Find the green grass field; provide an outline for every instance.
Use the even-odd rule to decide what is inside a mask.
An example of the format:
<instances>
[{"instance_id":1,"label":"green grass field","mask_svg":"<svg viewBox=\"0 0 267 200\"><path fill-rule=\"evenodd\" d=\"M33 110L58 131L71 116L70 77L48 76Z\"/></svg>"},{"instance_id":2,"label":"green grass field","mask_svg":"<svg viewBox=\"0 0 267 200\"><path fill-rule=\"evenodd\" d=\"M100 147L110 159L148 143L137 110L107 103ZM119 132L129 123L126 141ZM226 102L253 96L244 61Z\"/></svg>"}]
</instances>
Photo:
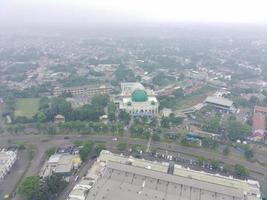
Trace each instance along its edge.
<instances>
[{"instance_id":1,"label":"green grass field","mask_svg":"<svg viewBox=\"0 0 267 200\"><path fill-rule=\"evenodd\" d=\"M18 100L17 98L16 104L15 115L16 117L20 116L31 117L35 115L37 113L39 105L39 98L19 98Z\"/></svg>"}]
</instances>

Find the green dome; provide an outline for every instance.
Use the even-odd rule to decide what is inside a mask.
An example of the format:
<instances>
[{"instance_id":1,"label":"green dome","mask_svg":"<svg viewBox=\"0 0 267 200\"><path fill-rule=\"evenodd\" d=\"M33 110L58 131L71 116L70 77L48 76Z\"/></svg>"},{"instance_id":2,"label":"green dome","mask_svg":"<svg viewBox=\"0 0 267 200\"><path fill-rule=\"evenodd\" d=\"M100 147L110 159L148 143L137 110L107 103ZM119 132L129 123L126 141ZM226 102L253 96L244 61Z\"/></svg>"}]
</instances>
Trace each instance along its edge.
<instances>
[{"instance_id":1,"label":"green dome","mask_svg":"<svg viewBox=\"0 0 267 200\"><path fill-rule=\"evenodd\" d=\"M137 102L143 102L147 101L148 97L147 98L147 93L143 90L135 90L132 94L132 101Z\"/></svg>"}]
</instances>

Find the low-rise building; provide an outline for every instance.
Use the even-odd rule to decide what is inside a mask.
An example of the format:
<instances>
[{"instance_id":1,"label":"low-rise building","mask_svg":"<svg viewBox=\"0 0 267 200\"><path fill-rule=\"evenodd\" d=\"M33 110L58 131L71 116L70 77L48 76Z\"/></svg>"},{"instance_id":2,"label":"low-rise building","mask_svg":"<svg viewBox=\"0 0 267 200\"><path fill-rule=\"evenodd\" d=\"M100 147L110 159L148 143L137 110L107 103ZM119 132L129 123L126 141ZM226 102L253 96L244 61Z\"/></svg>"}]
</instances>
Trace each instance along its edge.
<instances>
[{"instance_id":1,"label":"low-rise building","mask_svg":"<svg viewBox=\"0 0 267 200\"><path fill-rule=\"evenodd\" d=\"M229 112L234 112L235 110L233 103L234 102L230 100L222 97L213 96L209 96L205 99L204 103L207 105L209 105L221 110L223 110Z\"/></svg>"},{"instance_id":2,"label":"low-rise building","mask_svg":"<svg viewBox=\"0 0 267 200\"><path fill-rule=\"evenodd\" d=\"M56 115L54 118L54 122L57 123L64 123L65 121L65 117L62 115Z\"/></svg>"},{"instance_id":3,"label":"low-rise building","mask_svg":"<svg viewBox=\"0 0 267 200\"><path fill-rule=\"evenodd\" d=\"M51 176L53 174L59 174L63 176L66 180L71 176L74 169L78 169L81 163L80 160L79 155L65 154L55 154L51 156L50 156L49 160L46 162L43 168L40 173L40 176L43 177Z\"/></svg>"},{"instance_id":4,"label":"low-rise building","mask_svg":"<svg viewBox=\"0 0 267 200\"><path fill-rule=\"evenodd\" d=\"M251 139L255 141L261 141L265 139L266 133L265 123L266 123L265 115L267 114L267 107L257 106L255 106L253 116L252 122L253 120L252 129L252 135Z\"/></svg>"},{"instance_id":5,"label":"low-rise building","mask_svg":"<svg viewBox=\"0 0 267 200\"><path fill-rule=\"evenodd\" d=\"M1 152L0 153L0 180L4 179L4 178L10 170L12 166L13 166L17 159L17 153L13 151L3 151Z\"/></svg>"}]
</instances>

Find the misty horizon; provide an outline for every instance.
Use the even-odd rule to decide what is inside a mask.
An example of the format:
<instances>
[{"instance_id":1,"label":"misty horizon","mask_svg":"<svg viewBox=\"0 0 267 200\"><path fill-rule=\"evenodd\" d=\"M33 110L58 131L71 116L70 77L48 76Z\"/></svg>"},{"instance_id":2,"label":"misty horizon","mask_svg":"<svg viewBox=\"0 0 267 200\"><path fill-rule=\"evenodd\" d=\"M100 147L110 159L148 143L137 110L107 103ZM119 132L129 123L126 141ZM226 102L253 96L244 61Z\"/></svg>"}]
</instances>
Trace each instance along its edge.
<instances>
[{"instance_id":1,"label":"misty horizon","mask_svg":"<svg viewBox=\"0 0 267 200\"><path fill-rule=\"evenodd\" d=\"M186 24L215 25L228 25L233 26L237 24L239 26L255 25L260 26L266 26L267 20L267 15L263 8L266 4L264 1L258 0L254 2L249 0L247 1L236 1L233 3L230 1L216 1L204 0L200 2L188 1L174 1L170 0L164 1L130 1L132 0L123 1L119 0L107 1L102 0L98 1L94 0L88 1L79 0L74 2L67 0L46 1L40 0L36 1L28 0L4 0L0 2L0 27L15 27L19 28L36 27L94 27L105 26L103 27L118 26L124 27L133 26L155 26L167 24L169 25Z\"/></svg>"}]
</instances>

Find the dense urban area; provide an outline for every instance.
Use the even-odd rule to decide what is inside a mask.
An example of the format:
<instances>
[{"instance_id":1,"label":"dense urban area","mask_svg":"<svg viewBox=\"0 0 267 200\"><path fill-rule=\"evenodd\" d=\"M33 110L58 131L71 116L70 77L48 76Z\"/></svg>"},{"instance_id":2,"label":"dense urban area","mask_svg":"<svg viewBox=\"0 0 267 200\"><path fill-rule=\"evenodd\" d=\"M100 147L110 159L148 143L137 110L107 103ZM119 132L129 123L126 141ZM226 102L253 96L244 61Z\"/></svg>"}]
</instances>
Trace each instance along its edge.
<instances>
[{"instance_id":1,"label":"dense urban area","mask_svg":"<svg viewBox=\"0 0 267 200\"><path fill-rule=\"evenodd\" d=\"M152 27L141 31L129 30L112 31L94 34L89 31L74 30L70 32L58 31L9 31L0 33L0 175L0 199L51 200L135 199L175 199L179 195L184 199L235 199L257 200L267 197L267 58L267 31L259 30L244 31L233 27L212 29L201 27L193 27L160 28Z\"/></svg>"}]
</instances>

